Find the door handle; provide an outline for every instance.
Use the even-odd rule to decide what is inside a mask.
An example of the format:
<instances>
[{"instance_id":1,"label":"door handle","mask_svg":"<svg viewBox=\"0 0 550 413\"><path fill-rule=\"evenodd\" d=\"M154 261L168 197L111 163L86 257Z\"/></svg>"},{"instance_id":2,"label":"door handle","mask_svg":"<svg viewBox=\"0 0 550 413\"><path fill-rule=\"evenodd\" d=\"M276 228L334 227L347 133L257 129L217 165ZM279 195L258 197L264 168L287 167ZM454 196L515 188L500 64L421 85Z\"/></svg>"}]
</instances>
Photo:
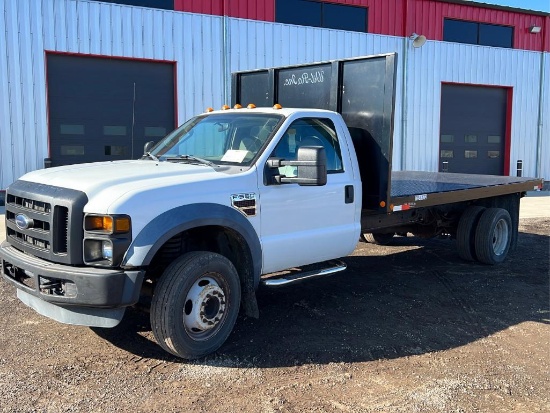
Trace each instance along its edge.
<instances>
[{"instance_id":1,"label":"door handle","mask_svg":"<svg viewBox=\"0 0 550 413\"><path fill-rule=\"evenodd\" d=\"M348 204L353 203L354 201L354 186L352 185L346 185L345 188L345 203Z\"/></svg>"}]
</instances>

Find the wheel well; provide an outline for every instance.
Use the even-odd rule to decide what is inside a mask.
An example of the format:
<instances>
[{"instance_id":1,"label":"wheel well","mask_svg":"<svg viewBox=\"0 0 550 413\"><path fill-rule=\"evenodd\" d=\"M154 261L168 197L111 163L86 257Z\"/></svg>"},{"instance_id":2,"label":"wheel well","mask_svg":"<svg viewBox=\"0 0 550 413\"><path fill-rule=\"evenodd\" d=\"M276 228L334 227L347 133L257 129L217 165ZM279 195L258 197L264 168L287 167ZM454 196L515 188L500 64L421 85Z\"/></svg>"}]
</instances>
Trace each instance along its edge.
<instances>
[{"instance_id":1,"label":"wheel well","mask_svg":"<svg viewBox=\"0 0 550 413\"><path fill-rule=\"evenodd\" d=\"M160 277L168 265L178 257L188 252L197 251L210 251L224 256L232 262L236 269L241 281L241 286L242 290L247 292L254 291L254 278L252 254L248 245L244 237L233 229L221 226L216 226L212 225L193 228L180 233L168 240L157 252L153 258L145 276L147 282L154 285Z\"/></svg>"}]
</instances>

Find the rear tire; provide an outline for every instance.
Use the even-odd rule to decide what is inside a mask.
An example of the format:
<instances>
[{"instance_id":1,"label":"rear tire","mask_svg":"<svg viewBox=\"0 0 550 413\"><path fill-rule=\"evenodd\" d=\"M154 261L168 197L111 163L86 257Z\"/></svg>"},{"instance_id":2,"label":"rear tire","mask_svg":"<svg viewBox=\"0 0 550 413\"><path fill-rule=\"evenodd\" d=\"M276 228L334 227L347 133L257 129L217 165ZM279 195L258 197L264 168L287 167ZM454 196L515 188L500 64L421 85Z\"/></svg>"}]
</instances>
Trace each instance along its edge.
<instances>
[{"instance_id":1,"label":"rear tire","mask_svg":"<svg viewBox=\"0 0 550 413\"><path fill-rule=\"evenodd\" d=\"M222 255L210 252L190 252L180 257L167 267L156 287L152 298L150 319L153 333L159 345L165 350L183 359L193 359L202 357L215 351L225 342L233 328L239 311L240 299L240 281L236 270L232 263Z\"/></svg>"},{"instance_id":2,"label":"rear tire","mask_svg":"<svg viewBox=\"0 0 550 413\"><path fill-rule=\"evenodd\" d=\"M467 261L474 261L477 259L475 251L475 238L477 225L481 215L485 210L485 208L480 206L469 206L462 214L458 223L456 236L458 256Z\"/></svg>"},{"instance_id":3,"label":"rear tire","mask_svg":"<svg viewBox=\"0 0 550 413\"><path fill-rule=\"evenodd\" d=\"M489 208L484 211L479 220L476 231L475 240L475 249L477 258L481 263L492 265L503 262L506 258L510 248L512 233L512 223L511 218L507 210L499 208Z\"/></svg>"},{"instance_id":4,"label":"rear tire","mask_svg":"<svg viewBox=\"0 0 550 413\"><path fill-rule=\"evenodd\" d=\"M391 243L395 234L393 233L364 233L363 235L365 239L365 241L372 244L381 245L387 245Z\"/></svg>"}]
</instances>

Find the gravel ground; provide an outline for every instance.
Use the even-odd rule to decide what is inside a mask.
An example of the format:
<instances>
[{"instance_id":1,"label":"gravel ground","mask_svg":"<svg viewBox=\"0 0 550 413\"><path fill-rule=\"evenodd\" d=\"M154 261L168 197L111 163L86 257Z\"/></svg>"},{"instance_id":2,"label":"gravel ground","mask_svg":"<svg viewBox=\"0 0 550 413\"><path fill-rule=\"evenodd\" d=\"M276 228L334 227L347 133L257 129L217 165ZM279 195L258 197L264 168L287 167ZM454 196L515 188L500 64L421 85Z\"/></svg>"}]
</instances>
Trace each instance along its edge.
<instances>
[{"instance_id":1,"label":"gravel ground","mask_svg":"<svg viewBox=\"0 0 550 413\"><path fill-rule=\"evenodd\" d=\"M503 264L493 267L463 262L455 254L453 241L445 239L425 240L397 237L393 246L381 247L360 243L355 253L345 259L349 269L343 273L296 286L259 291L260 320L240 317L235 330L219 352L200 361L186 362L167 355L154 344L147 314L131 309L119 327L104 330L62 325L36 314L17 300L14 289L1 280L0 307L0 412L138 411L314 412L550 412L550 330L549 289L550 219L521 219L518 250Z\"/></svg>"}]
</instances>

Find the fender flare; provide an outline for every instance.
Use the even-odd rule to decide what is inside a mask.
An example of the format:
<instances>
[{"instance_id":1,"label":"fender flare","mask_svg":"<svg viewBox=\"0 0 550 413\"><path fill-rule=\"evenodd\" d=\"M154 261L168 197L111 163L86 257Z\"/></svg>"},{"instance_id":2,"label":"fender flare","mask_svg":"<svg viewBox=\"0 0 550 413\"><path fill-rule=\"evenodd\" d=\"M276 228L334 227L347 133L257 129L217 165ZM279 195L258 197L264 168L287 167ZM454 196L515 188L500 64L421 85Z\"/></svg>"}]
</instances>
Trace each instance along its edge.
<instances>
[{"instance_id":1,"label":"fender flare","mask_svg":"<svg viewBox=\"0 0 550 413\"><path fill-rule=\"evenodd\" d=\"M125 255L122 263L122 267L136 267L147 266L164 243L174 236L186 230L203 226L219 226L232 229L244 238L250 251L253 264L254 288L257 288L259 282L262 264L262 252L260 240L254 228L247 218L237 211L227 206L210 203L198 203L174 208L163 213L155 218L145 226L133 240Z\"/></svg>"}]
</instances>

